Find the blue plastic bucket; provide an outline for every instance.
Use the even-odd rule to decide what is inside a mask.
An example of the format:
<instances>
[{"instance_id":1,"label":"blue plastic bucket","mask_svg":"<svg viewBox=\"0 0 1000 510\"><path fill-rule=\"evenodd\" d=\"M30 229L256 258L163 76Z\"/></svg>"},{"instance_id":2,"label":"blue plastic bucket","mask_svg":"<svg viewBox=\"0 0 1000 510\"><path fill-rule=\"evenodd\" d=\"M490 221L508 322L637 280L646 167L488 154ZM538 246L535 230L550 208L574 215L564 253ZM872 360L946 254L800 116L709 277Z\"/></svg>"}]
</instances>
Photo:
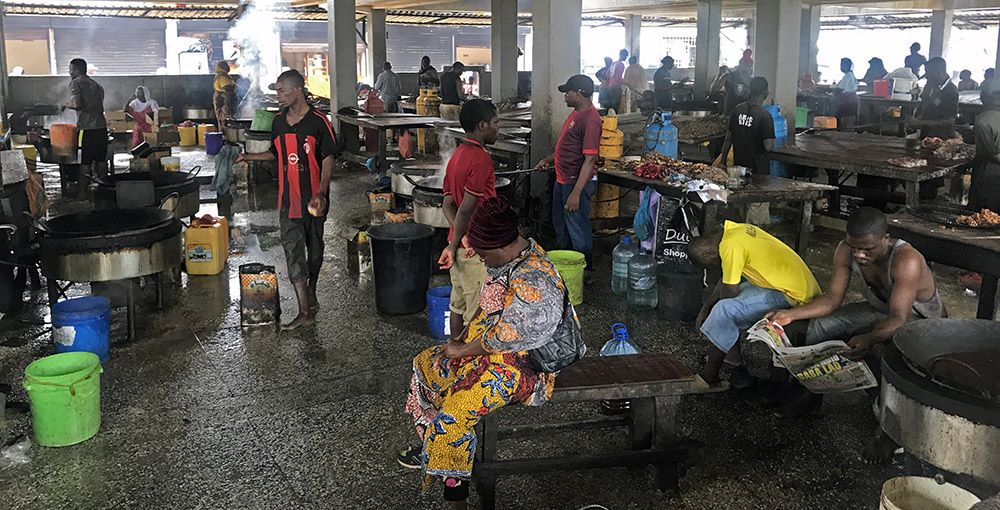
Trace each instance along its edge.
<instances>
[{"instance_id":1,"label":"blue plastic bucket","mask_svg":"<svg viewBox=\"0 0 1000 510\"><path fill-rule=\"evenodd\" d=\"M447 340L448 336L446 332L448 323L450 319L450 298L452 286L441 286L428 289L426 293L426 299L428 314L428 326L431 336L436 339L443 342Z\"/></svg>"},{"instance_id":2,"label":"blue plastic bucket","mask_svg":"<svg viewBox=\"0 0 1000 510\"><path fill-rule=\"evenodd\" d=\"M205 134L205 140L206 154L213 156L219 153L223 145L223 132L209 132Z\"/></svg>"},{"instance_id":3,"label":"blue plastic bucket","mask_svg":"<svg viewBox=\"0 0 1000 510\"><path fill-rule=\"evenodd\" d=\"M110 300L102 296L89 296L70 299L57 303L52 308L53 340L56 353L71 352L90 352L98 356L103 364L109 359L110 309Z\"/></svg>"}]
</instances>

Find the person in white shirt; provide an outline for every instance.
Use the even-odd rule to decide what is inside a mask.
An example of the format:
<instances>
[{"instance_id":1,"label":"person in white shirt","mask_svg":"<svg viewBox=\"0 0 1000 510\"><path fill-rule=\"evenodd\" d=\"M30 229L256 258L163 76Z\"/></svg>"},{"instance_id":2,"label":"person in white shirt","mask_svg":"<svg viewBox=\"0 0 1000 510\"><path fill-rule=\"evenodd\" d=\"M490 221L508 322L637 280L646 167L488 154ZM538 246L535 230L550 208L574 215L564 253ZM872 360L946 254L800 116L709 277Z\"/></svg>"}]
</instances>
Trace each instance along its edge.
<instances>
[{"instance_id":1,"label":"person in white shirt","mask_svg":"<svg viewBox=\"0 0 1000 510\"><path fill-rule=\"evenodd\" d=\"M384 111L391 113L397 112L397 105L400 95L400 82L398 77L392 70L392 65L387 61L383 66L384 71L379 74L373 87L378 93L380 98L384 104Z\"/></svg>"},{"instance_id":2,"label":"person in white shirt","mask_svg":"<svg viewBox=\"0 0 1000 510\"><path fill-rule=\"evenodd\" d=\"M848 58L841 58L840 69L844 74L843 78L839 81L834 90L834 104L839 130L853 130L857 120L859 108L859 100L857 94L858 82L853 72L853 62Z\"/></svg>"}]
</instances>

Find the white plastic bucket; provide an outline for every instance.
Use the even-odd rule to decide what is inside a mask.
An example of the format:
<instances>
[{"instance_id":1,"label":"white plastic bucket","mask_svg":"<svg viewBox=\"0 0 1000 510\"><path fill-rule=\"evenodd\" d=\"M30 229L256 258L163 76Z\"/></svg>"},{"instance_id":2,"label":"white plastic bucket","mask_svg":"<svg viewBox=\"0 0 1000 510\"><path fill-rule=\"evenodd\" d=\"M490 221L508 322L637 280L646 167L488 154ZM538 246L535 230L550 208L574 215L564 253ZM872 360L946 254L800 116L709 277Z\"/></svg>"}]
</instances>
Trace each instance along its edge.
<instances>
[{"instance_id":1,"label":"white plastic bucket","mask_svg":"<svg viewBox=\"0 0 1000 510\"><path fill-rule=\"evenodd\" d=\"M884 483L880 499L880 510L967 510L981 500L975 495L955 485L949 483L939 484L933 478L925 477L908 476L892 478Z\"/></svg>"}]
</instances>

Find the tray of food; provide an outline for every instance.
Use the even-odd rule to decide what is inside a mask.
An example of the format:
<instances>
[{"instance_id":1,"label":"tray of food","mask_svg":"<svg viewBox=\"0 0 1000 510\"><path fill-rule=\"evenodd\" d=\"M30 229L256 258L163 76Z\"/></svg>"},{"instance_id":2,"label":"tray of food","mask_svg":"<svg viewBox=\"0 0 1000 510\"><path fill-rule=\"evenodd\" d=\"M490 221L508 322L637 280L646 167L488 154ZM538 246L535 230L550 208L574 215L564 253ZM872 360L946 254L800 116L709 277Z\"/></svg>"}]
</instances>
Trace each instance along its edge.
<instances>
[{"instance_id":1,"label":"tray of food","mask_svg":"<svg viewBox=\"0 0 1000 510\"><path fill-rule=\"evenodd\" d=\"M975 157L975 145L966 144L960 139L943 139L935 137L926 137L921 142L921 153L934 158L944 161L971 160Z\"/></svg>"},{"instance_id":2,"label":"tray of food","mask_svg":"<svg viewBox=\"0 0 1000 510\"><path fill-rule=\"evenodd\" d=\"M923 204L909 210L912 215L928 221L954 227L991 230L1000 229L1000 215L988 209L984 209L978 212L969 210L962 207L936 204Z\"/></svg>"}]
</instances>

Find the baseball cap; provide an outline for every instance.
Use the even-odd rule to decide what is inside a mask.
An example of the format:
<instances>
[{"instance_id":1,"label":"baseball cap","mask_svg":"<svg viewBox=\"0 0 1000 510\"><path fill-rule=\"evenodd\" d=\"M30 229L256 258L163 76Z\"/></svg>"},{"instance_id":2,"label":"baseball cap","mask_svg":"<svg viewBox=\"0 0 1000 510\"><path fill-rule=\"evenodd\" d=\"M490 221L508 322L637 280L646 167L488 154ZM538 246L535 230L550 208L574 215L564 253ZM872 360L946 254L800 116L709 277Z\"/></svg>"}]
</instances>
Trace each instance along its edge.
<instances>
[{"instance_id":1,"label":"baseball cap","mask_svg":"<svg viewBox=\"0 0 1000 510\"><path fill-rule=\"evenodd\" d=\"M294 69L290 69L283 72L279 75L275 83L270 84L268 87L269 90L277 90L277 82L284 81L290 81L294 84L300 87L304 87L305 83L304 78L300 72Z\"/></svg>"},{"instance_id":2,"label":"baseball cap","mask_svg":"<svg viewBox=\"0 0 1000 510\"><path fill-rule=\"evenodd\" d=\"M592 96L594 89L594 84L592 79L584 75L579 74L570 77L565 84L558 86L558 90L563 93L571 91L578 91L585 96Z\"/></svg>"}]
</instances>

